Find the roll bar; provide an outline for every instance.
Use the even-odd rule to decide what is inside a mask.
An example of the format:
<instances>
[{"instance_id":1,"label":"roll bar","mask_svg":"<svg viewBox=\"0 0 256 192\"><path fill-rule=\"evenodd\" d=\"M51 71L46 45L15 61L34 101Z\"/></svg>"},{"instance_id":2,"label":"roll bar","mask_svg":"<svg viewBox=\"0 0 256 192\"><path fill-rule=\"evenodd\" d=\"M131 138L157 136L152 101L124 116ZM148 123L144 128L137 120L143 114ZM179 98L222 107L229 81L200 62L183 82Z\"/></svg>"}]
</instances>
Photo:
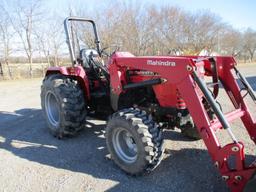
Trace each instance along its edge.
<instances>
[{"instance_id":1,"label":"roll bar","mask_svg":"<svg viewBox=\"0 0 256 192\"><path fill-rule=\"evenodd\" d=\"M93 32L94 32L96 48L99 55L100 57L101 55L101 46L97 31L97 28L95 22L92 20L87 19L80 17L67 17L64 21L64 27L66 35L66 42L68 45L69 50L70 54L70 58L71 58L72 65L74 65L76 64L76 60L75 55L74 48L72 44L72 40L70 30L69 22L73 21L88 22L92 24L93 28Z\"/></svg>"}]
</instances>

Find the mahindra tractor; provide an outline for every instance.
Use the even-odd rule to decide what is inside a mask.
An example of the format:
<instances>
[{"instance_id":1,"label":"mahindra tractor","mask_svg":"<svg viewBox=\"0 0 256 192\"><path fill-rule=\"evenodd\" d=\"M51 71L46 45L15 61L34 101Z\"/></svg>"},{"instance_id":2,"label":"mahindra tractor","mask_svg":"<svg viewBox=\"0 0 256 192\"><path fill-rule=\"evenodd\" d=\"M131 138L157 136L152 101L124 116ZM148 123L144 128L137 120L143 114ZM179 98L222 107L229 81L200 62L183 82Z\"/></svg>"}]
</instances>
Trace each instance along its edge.
<instances>
[{"instance_id":1,"label":"mahindra tractor","mask_svg":"<svg viewBox=\"0 0 256 192\"><path fill-rule=\"evenodd\" d=\"M135 56L128 52L113 51L111 55L107 53L106 48L102 48L100 42L96 26L94 21L77 17L69 17L64 20L64 24L72 65L68 67L50 67L47 71L41 89L41 104L50 132L58 138L76 134L85 127L87 116L94 115L101 117L107 117L105 132L106 144L112 160L125 172L132 175L139 175L153 171L160 163L164 154L162 131L168 129L179 128L184 136L197 140L202 139L212 159L214 165L218 170L232 192L256 192L256 164L252 162L249 166L245 162L244 144L235 137L230 123L239 118L243 123L252 141L256 144L256 122L249 110L242 91L247 93L255 105L256 97L251 86L237 68L235 58L226 56L205 57L199 56ZM95 47L87 48L75 51L72 27L73 22L85 22L92 25ZM234 107L234 110L224 114L217 99L220 87L226 92ZM215 134L219 131L226 131L230 138L230 144L221 145ZM231 166L228 159L234 159ZM210 78L211 82L206 83L206 79ZM108 61L102 61L107 57Z\"/></svg>"}]
</instances>

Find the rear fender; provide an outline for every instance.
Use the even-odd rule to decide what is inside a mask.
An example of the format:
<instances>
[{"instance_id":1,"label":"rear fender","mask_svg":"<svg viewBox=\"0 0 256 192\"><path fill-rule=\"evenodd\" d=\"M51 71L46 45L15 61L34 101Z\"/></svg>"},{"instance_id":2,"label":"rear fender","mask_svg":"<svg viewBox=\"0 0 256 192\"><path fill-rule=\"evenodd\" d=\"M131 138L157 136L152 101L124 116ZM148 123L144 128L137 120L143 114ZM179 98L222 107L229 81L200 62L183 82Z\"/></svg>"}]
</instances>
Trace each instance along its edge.
<instances>
[{"instance_id":1,"label":"rear fender","mask_svg":"<svg viewBox=\"0 0 256 192\"><path fill-rule=\"evenodd\" d=\"M89 100L90 100L90 96L89 83L87 76L84 69L80 66L75 66L77 67L49 67L46 72L46 76L53 74L60 74L68 76L73 78L77 80L79 84L82 88L84 90L86 99Z\"/></svg>"}]
</instances>

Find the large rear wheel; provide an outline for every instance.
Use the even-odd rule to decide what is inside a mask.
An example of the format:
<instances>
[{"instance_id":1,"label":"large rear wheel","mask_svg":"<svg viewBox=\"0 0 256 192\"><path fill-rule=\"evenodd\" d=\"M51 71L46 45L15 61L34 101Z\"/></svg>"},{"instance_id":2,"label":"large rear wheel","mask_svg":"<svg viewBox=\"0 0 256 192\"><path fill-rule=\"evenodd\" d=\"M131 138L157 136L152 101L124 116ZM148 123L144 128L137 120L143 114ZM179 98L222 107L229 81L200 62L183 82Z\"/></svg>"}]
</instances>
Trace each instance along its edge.
<instances>
[{"instance_id":1,"label":"large rear wheel","mask_svg":"<svg viewBox=\"0 0 256 192\"><path fill-rule=\"evenodd\" d=\"M78 84L76 80L70 78L59 74L55 74L46 77L43 81L41 89L41 104L43 112L46 118L47 123L51 133L55 136L61 138L66 135L74 135L80 130L84 127L85 122L86 118L86 106L84 94L82 90Z\"/></svg>"},{"instance_id":2,"label":"large rear wheel","mask_svg":"<svg viewBox=\"0 0 256 192\"><path fill-rule=\"evenodd\" d=\"M123 170L128 173L133 175L137 175L154 170L160 163L162 159L163 151L163 141L161 131L157 125L152 119L151 116L148 116L145 111L142 111L138 109L130 108L129 109L125 109L118 112L114 113L107 123L106 132L106 138L107 146L112 158L117 165Z\"/></svg>"},{"instance_id":3,"label":"large rear wheel","mask_svg":"<svg viewBox=\"0 0 256 192\"><path fill-rule=\"evenodd\" d=\"M184 111L181 117L180 118L180 124L178 127L180 128L181 132L184 136L193 140L200 140L201 138L201 137L195 124L191 116L188 111L189 110L184 110ZM215 117L215 115L211 107L208 102L204 99L203 101L204 107L208 115L209 120L213 120Z\"/></svg>"},{"instance_id":4,"label":"large rear wheel","mask_svg":"<svg viewBox=\"0 0 256 192\"><path fill-rule=\"evenodd\" d=\"M185 124L179 127L181 131L182 135L193 140L200 140L201 138L201 137L194 123L192 122L194 121L189 121L191 122L188 122Z\"/></svg>"}]
</instances>

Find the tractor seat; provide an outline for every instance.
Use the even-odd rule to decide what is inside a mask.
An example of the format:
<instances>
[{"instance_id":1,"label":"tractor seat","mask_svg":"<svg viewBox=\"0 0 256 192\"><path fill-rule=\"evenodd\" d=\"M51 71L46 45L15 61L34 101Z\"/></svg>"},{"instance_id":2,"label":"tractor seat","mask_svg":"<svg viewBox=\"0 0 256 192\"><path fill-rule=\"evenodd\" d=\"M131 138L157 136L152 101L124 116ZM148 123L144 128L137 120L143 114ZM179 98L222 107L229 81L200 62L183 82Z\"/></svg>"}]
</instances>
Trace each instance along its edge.
<instances>
[{"instance_id":1,"label":"tractor seat","mask_svg":"<svg viewBox=\"0 0 256 192\"><path fill-rule=\"evenodd\" d=\"M97 51L93 49L82 49L80 52L80 58L82 59L81 64L84 68L88 76L88 78L93 79L99 79L100 77L100 73L102 76L102 73L109 82L109 73L108 71L102 62L102 60Z\"/></svg>"},{"instance_id":2,"label":"tractor seat","mask_svg":"<svg viewBox=\"0 0 256 192\"><path fill-rule=\"evenodd\" d=\"M86 70L90 70L92 66L92 59L95 62L99 62L99 56L98 52L94 49L82 49L80 52L80 57L82 60L82 65L85 69L86 67Z\"/></svg>"}]
</instances>

